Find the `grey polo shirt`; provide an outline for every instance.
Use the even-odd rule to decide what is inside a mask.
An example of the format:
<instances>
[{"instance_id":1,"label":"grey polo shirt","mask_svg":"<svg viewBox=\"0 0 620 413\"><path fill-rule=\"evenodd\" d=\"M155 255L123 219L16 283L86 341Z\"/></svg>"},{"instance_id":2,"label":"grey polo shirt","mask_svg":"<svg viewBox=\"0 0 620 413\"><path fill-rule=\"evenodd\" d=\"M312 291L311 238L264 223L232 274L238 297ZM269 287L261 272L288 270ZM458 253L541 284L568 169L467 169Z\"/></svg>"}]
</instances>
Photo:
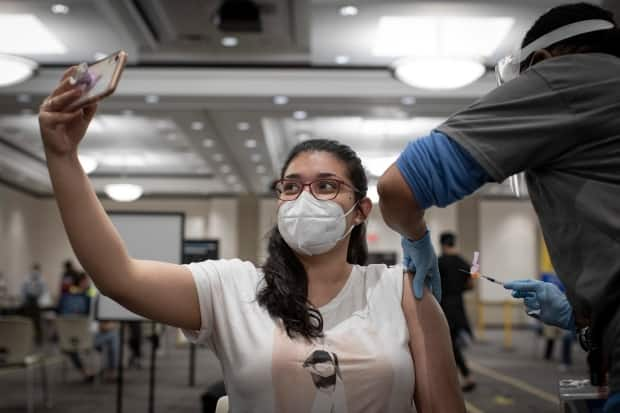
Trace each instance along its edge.
<instances>
[{"instance_id":1,"label":"grey polo shirt","mask_svg":"<svg viewBox=\"0 0 620 413\"><path fill-rule=\"evenodd\" d=\"M620 302L620 58L602 53L590 53L555 57L539 63L514 80L494 90L466 109L450 117L438 130L449 136L465 148L498 183L516 172L525 171L531 199L539 218L554 267L565 286L576 313L588 317L600 334L618 309Z\"/></svg>"}]
</instances>

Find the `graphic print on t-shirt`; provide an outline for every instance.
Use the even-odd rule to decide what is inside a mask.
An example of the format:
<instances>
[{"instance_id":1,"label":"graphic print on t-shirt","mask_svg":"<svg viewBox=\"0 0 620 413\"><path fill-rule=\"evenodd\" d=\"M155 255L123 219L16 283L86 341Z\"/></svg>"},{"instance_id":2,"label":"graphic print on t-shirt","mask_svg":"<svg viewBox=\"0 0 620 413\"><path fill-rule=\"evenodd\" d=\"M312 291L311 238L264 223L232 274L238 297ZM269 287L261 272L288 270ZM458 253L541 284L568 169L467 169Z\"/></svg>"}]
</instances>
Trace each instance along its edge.
<instances>
[{"instance_id":1,"label":"graphic print on t-shirt","mask_svg":"<svg viewBox=\"0 0 620 413\"><path fill-rule=\"evenodd\" d=\"M303 366L310 374L317 391L312 409L312 413L330 412L331 413L347 413L346 400L344 392L344 385L342 381L342 376L339 367L337 354L321 349L317 349L312 351L308 358L304 361Z\"/></svg>"},{"instance_id":2,"label":"graphic print on t-shirt","mask_svg":"<svg viewBox=\"0 0 620 413\"><path fill-rule=\"evenodd\" d=\"M393 386L394 371L390 362L383 354L381 340L371 324L357 318L345 321L346 327L325 333L325 337L311 342L301 338L293 340L287 336L281 325L274 330L272 365L272 374L276 412L287 413L359 413L367 411L379 412L389 410L389 401Z\"/></svg>"}]
</instances>

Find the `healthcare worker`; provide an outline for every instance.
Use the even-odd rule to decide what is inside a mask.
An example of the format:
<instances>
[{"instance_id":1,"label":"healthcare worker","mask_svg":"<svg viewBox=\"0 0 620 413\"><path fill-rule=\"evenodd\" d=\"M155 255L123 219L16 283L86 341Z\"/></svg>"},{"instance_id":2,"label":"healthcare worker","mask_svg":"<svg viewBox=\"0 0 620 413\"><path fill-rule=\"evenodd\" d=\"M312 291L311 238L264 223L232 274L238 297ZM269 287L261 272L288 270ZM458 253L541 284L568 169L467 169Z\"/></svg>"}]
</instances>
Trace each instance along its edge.
<instances>
[{"instance_id":1,"label":"healthcare worker","mask_svg":"<svg viewBox=\"0 0 620 413\"><path fill-rule=\"evenodd\" d=\"M396 162L382 176L379 183L380 207L388 225L402 234L406 265L416 272L413 282L414 295L421 298L425 282L437 297L441 295L436 256L424 220L424 210L431 206L446 206L470 194L487 182L501 182L512 175L525 171L529 193L538 216L554 266L567 289L566 296L534 281L510 284L518 296L528 297L528 305L538 300L541 320L566 327L590 327L590 368L594 382L602 378L602 365L609 365L610 399L607 404L607 412L620 402L620 31L614 22L612 13L594 5L581 3L556 7L539 18L526 34L519 52L502 60L496 68L500 86L467 108L455 114L427 136L410 143Z\"/></svg>"}]
</instances>

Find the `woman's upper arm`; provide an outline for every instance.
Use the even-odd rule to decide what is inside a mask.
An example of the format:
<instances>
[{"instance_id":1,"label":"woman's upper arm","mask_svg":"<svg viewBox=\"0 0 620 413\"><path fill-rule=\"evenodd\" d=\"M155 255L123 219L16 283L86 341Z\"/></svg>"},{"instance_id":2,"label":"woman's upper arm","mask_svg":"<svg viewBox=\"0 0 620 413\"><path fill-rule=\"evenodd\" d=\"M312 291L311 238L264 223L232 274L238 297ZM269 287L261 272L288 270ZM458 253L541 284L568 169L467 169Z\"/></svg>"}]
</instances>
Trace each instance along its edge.
<instances>
[{"instance_id":1,"label":"woman's upper arm","mask_svg":"<svg viewBox=\"0 0 620 413\"><path fill-rule=\"evenodd\" d=\"M411 290L412 276L408 273L404 278L402 306L407 322L410 338L410 349L414 363L416 381L414 395L417 410L421 413L436 412L465 412L464 402L458 380L457 373L448 326L440 306L428 290L420 301L415 299Z\"/></svg>"},{"instance_id":2,"label":"woman's upper arm","mask_svg":"<svg viewBox=\"0 0 620 413\"><path fill-rule=\"evenodd\" d=\"M133 259L131 263L131 272L126 276L131 278L131 282L125 284L131 286L123 291L117 291L112 298L128 309L148 319L170 325L190 330L199 330L201 326L201 315L197 289L191 271L186 266L163 262Z\"/></svg>"}]
</instances>

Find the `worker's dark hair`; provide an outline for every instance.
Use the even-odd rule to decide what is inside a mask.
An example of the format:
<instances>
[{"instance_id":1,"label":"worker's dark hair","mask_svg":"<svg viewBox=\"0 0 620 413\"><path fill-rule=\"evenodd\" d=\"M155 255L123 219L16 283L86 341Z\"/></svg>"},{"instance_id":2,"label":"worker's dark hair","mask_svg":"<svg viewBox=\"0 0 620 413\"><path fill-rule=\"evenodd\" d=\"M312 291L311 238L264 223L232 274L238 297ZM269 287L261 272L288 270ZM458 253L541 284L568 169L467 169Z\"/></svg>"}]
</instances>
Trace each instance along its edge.
<instances>
[{"instance_id":1,"label":"worker's dark hair","mask_svg":"<svg viewBox=\"0 0 620 413\"><path fill-rule=\"evenodd\" d=\"M308 279L306 270L295 254L282 237L277 226L272 229L268 245L268 257L262 268L264 275L265 285L257 294L259 304L267 309L272 317L282 320L288 336L292 338L298 335L310 339L323 336L323 320L319 311L308 302ZM297 144L291 151L281 170L280 178L283 178L290 162L302 153L311 152L327 152L345 164L349 179L357 190L354 197L358 201L365 197L367 192L367 178L361 160L351 148L336 141L323 139L313 139ZM351 232L346 260L352 264L365 265L368 257L366 238L366 227L364 223L355 226Z\"/></svg>"},{"instance_id":2,"label":"worker's dark hair","mask_svg":"<svg viewBox=\"0 0 620 413\"><path fill-rule=\"evenodd\" d=\"M444 232L440 234L440 243L442 246L453 247L455 246L456 240L456 236L454 233L450 232Z\"/></svg>"},{"instance_id":3,"label":"worker's dark hair","mask_svg":"<svg viewBox=\"0 0 620 413\"><path fill-rule=\"evenodd\" d=\"M581 2L581 3L564 5L553 8L538 18L526 34L522 43L521 48L525 47L539 38L563 26L580 21L595 19L606 20L615 24L613 13L596 5ZM620 57L620 29L616 26L611 29L592 32L572 37L553 44L545 49L554 51L558 54L587 53L605 53ZM530 55L521 64L521 71L530 65Z\"/></svg>"}]
</instances>

